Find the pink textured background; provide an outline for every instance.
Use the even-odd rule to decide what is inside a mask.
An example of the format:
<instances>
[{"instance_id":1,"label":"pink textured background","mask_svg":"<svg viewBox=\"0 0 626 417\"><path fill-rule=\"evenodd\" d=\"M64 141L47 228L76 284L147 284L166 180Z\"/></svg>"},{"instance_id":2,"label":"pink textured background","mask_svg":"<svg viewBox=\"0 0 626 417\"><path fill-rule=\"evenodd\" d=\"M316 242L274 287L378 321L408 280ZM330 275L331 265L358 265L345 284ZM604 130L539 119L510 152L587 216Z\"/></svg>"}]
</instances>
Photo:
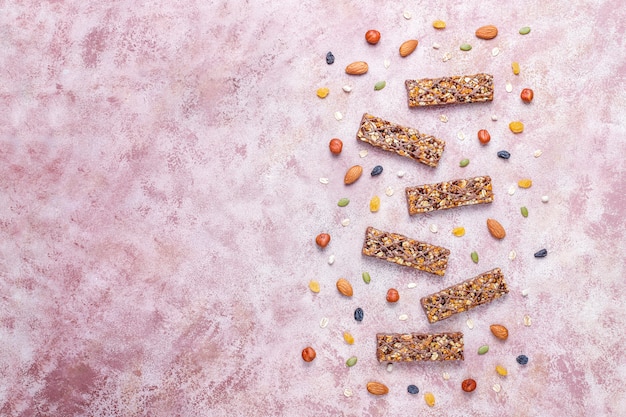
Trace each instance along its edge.
<instances>
[{"instance_id":1,"label":"pink textured background","mask_svg":"<svg viewBox=\"0 0 626 417\"><path fill-rule=\"evenodd\" d=\"M432 415L465 416L605 416L626 414L624 235L625 74L626 11L621 0L481 2L448 0L436 2L272 1L0 1L0 415L5 416L337 416ZM465 332L466 360L462 363L396 364L391 373L374 358L376 331L455 331ZM419 297L497 266L503 268L512 292L501 301L431 326L418 305ZM443 158L436 170L358 142L354 138L362 113L367 112L432 133L448 142ZM444 279L360 256L363 232L370 225L448 247L453 253ZM408 109L404 79L481 72L494 73L496 93L493 103L434 109ZM403 187L486 173L494 178L495 203L409 218ZM488 217L498 218L509 233L503 241L493 241L483 224ZM484 24L496 24L501 32L492 42L475 39L473 30ZM348 188L342 184L344 171L353 164L364 165L364 177ZM347 77L343 67L357 59L371 63L368 75ZM356 294L349 300L337 294L333 284L342 275L352 282ZM388 396L378 398L366 393L365 382L379 380L391 387ZM404 59L397 54L398 45L413 37L421 42L415 53ZM496 321L509 327L509 341L497 342L487 328ZM332 158L326 145L332 136L344 139L344 153ZM533 178L534 187L508 195L508 187L524 177ZM368 46L362 36L371 27L383 32L380 44ZM327 249L319 250L312 239L324 230L334 237ZM305 365L299 354L309 344L319 352L316 361ZM401 301L392 307L383 300L388 287L399 288ZM491 131L492 143L482 148L474 136L481 127ZM470 396L459 389L465 377L477 379L478 389ZM521 104L518 92L526 86L536 91L533 104ZM513 135L506 125L517 118L527 125L524 134ZM381 195L382 209L373 215L366 206L373 195ZM365 309L365 320L358 325L351 316L357 305ZM314 295L307 287L309 279L320 280L322 291ZM437 406L428 408L421 394L434 392ZM458 239L449 233L454 226L464 226L468 234ZM445 31L435 31L430 24L437 18L448 22ZM325 86L332 90L325 100L316 97L315 89ZM498 362L510 370L504 379L493 371ZM351 347L341 339L346 329L357 339ZM524 368L514 362L520 352L531 358ZM483 342L492 347L485 357L474 353ZM386 169L379 178L368 174L377 163ZM494 156L502 148L513 154L507 162ZM519 77L510 73L513 59L522 65ZM535 260L533 252L545 246L548 257ZM407 384L417 384L421 395L408 395ZM337 57L334 66L324 63L329 49ZM365 286L360 272L369 270L373 282ZM345 359L357 355L358 365L346 369ZM478 266L469 259L472 249L481 254ZM533 32L521 37L517 29L528 24ZM352 200L344 209L335 204L342 196ZM464 41L474 45L470 53L458 51ZM388 81L385 90L372 90L378 80ZM523 204L531 211L527 219L518 214ZM534 320L529 328L521 322L526 313ZM472 161L465 169L457 165L464 156ZM349 95L340 89L347 82L354 88ZM330 320L327 328L318 326L322 316ZM469 317L476 323L472 331L464 324Z\"/></svg>"}]
</instances>

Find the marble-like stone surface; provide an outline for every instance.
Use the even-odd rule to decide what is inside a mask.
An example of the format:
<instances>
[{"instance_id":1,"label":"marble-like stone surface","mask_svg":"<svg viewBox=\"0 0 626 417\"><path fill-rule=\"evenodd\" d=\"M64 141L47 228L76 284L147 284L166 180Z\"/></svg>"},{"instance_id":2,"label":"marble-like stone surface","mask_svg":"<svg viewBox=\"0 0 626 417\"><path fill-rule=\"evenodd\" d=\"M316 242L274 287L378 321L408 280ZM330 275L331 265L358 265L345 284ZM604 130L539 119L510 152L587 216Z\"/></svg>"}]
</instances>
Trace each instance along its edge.
<instances>
[{"instance_id":1,"label":"marble-like stone surface","mask_svg":"<svg viewBox=\"0 0 626 417\"><path fill-rule=\"evenodd\" d=\"M0 416L397 416L401 415L496 416L617 416L626 414L624 223L625 86L626 10L621 0L483 2L447 0L435 2L287 1L12 1L0 1ZM419 306L419 297L497 266L503 268L512 292L502 300L430 326ZM465 331L465 362L396 364L391 372L374 357L376 332ZM432 133L448 142L440 165L434 169L356 141L355 134L364 111ZM496 90L492 103L429 109L407 108L404 79L481 72L494 73ZM370 225L444 246L452 251L446 277L437 277L360 255L365 228ZM409 217L403 192L405 186L485 174L494 178L495 203ZM488 217L499 219L508 232L503 241L491 239L484 224ZM369 62L370 72L358 78L344 74L345 65L357 59ZM364 166L364 176L349 188L342 183L345 170L356 163ZM476 39L474 29L486 24L498 25L499 36L490 41ZM391 390L385 397L372 397L364 388L369 380L383 381ZM501 343L490 334L489 325L497 322L509 327L510 339ZM354 297L341 297L333 286L340 276L352 281ZM401 59L398 45L411 38L420 40L416 52ZM332 156L326 146L333 136L345 141L341 156ZM367 45L363 34L373 27L383 34L378 46ZM333 236L329 247L319 250L313 238L323 230ZM309 344L317 350L317 360L304 364L299 354ZM479 383L474 394L461 392L460 382L470 376ZM532 87L536 99L528 106L518 99L521 88ZM400 290L400 302L388 306L384 295L390 286ZM481 127L491 131L492 142L482 147L475 136ZM509 187L527 176L534 186L508 194ZM382 197L381 211L370 214L367 203L374 194ZM525 122L525 132L514 136L507 127L512 119ZM421 394L432 391L438 403L429 409ZM357 305L366 311L362 324L351 318ZM319 295L307 289L312 278L322 283ZM514 361L521 352L531 359L523 368ZM495 157L501 148L512 152L508 162ZM354 346L342 341L344 330L355 335ZM457 239L450 230L463 225L467 234ZM508 377L494 373L497 363L508 367ZM380 163L384 174L373 178L368 171ZM437 18L448 24L442 32L431 28ZM486 356L474 353L485 342L492 347ZM321 100L314 92L325 85L331 92ZM541 247L549 250L546 259L532 257ZM369 286L360 280L363 270L373 276ZM513 76L511 62L519 61L522 73ZM360 361L347 369L344 360L353 355ZM407 394L408 384L417 384L420 395ZM344 209L335 204L343 196L352 200ZM324 61L328 50L337 58L332 66ZM474 47L469 53L458 50L465 41ZM382 91L372 89L380 79L388 83ZM533 29L526 37L517 32L523 25ZM481 256L477 265L469 258L473 249ZM520 216L520 206L528 206L529 218ZM525 314L533 319L530 328L522 324ZM470 158L470 166L459 168L461 158Z\"/></svg>"}]
</instances>

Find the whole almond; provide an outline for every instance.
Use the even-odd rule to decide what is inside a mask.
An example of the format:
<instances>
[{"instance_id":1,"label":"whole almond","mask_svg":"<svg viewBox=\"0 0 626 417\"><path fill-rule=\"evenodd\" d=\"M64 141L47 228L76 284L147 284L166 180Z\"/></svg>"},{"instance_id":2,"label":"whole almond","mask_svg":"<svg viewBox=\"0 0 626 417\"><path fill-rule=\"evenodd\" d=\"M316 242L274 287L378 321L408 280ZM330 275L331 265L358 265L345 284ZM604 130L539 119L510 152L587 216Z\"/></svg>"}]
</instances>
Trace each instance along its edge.
<instances>
[{"instance_id":1,"label":"whole almond","mask_svg":"<svg viewBox=\"0 0 626 417\"><path fill-rule=\"evenodd\" d=\"M477 38L488 40L492 39L496 37L498 33L498 30L496 26L491 25L487 25L481 27L476 30L475 34Z\"/></svg>"},{"instance_id":2,"label":"whole almond","mask_svg":"<svg viewBox=\"0 0 626 417\"><path fill-rule=\"evenodd\" d=\"M351 184L355 182L359 179L361 175L363 170L362 166L358 165L355 165L348 169L348 170L345 175L344 179L344 183L347 185Z\"/></svg>"},{"instance_id":3,"label":"whole almond","mask_svg":"<svg viewBox=\"0 0 626 417\"><path fill-rule=\"evenodd\" d=\"M367 391L374 395L383 395L388 394L389 390L387 386L379 382L368 382L367 385Z\"/></svg>"},{"instance_id":4,"label":"whole almond","mask_svg":"<svg viewBox=\"0 0 626 417\"><path fill-rule=\"evenodd\" d=\"M503 227L499 222L494 219L487 219L487 226L490 233L493 237L499 239L503 239L506 235L505 229Z\"/></svg>"},{"instance_id":5,"label":"whole almond","mask_svg":"<svg viewBox=\"0 0 626 417\"><path fill-rule=\"evenodd\" d=\"M399 48L399 52L402 57L405 57L411 54L416 49L418 45L418 41L416 40L408 40L403 43Z\"/></svg>"},{"instance_id":6,"label":"whole almond","mask_svg":"<svg viewBox=\"0 0 626 417\"><path fill-rule=\"evenodd\" d=\"M499 339L504 340L508 339L508 331L506 327L502 325L496 324L490 326L490 329L493 335Z\"/></svg>"},{"instance_id":7,"label":"whole almond","mask_svg":"<svg viewBox=\"0 0 626 417\"><path fill-rule=\"evenodd\" d=\"M353 289L350 283L344 278L340 278L336 283L337 288L340 293L345 296L350 297L353 295Z\"/></svg>"},{"instance_id":8,"label":"whole almond","mask_svg":"<svg viewBox=\"0 0 626 417\"><path fill-rule=\"evenodd\" d=\"M345 70L346 73L352 75L361 75L367 73L368 69L368 65L366 62L362 61L357 61L348 65Z\"/></svg>"}]
</instances>

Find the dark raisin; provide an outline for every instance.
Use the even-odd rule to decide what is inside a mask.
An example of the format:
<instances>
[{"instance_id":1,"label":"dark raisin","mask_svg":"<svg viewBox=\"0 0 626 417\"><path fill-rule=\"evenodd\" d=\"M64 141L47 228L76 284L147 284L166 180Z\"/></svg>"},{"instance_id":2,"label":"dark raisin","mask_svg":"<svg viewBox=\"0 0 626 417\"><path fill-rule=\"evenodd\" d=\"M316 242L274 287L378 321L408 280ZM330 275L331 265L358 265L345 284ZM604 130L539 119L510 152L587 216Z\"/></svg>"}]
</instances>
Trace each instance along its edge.
<instances>
[{"instance_id":1,"label":"dark raisin","mask_svg":"<svg viewBox=\"0 0 626 417\"><path fill-rule=\"evenodd\" d=\"M510 153L508 151L502 150L497 153L497 156L503 159L509 159L510 157Z\"/></svg>"},{"instance_id":2,"label":"dark raisin","mask_svg":"<svg viewBox=\"0 0 626 417\"><path fill-rule=\"evenodd\" d=\"M375 176L380 175L383 171L383 167L379 165L378 165L374 167L371 172L371 176Z\"/></svg>"},{"instance_id":3,"label":"dark raisin","mask_svg":"<svg viewBox=\"0 0 626 417\"><path fill-rule=\"evenodd\" d=\"M534 257L539 258L548 256L547 255L547 251L546 249L542 249L534 253Z\"/></svg>"},{"instance_id":4,"label":"dark raisin","mask_svg":"<svg viewBox=\"0 0 626 417\"><path fill-rule=\"evenodd\" d=\"M328 65L330 65L334 63L335 59L334 55L329 51L326 55L326 61Z\"/></svg>"},{"instance_id":5,"label":"dark raisin","mask_svg":"<svg viewBox=\"0 0 626 417\"><path fill-rule=\"evenodd\" d=\"M521 365L526 365L528 362L528 357L525 355L519 355L516 359L517 363Z\"/></svg>"},{"instance_id":6,"label":"dark raisin","mask_svg":"<svg viewBox=\"0 0 626 417\"><path fill-rule=\"evenodd\" d=\"M417 386L412 384L407 387L407 391L411 394L418 394L419 392L419 390Z\"/></svg>"},{"instance_id":7,"label":"dark raisin","mask_svg":"<svg viewBox=\"0 0 626 417\"><path fill-rule=\"evenodd\" d=\"M355 320L360 322L361 321L363 320L364 314L363 310L360 307L355 310L354 315Z\"/></svg>"}]
</instances>

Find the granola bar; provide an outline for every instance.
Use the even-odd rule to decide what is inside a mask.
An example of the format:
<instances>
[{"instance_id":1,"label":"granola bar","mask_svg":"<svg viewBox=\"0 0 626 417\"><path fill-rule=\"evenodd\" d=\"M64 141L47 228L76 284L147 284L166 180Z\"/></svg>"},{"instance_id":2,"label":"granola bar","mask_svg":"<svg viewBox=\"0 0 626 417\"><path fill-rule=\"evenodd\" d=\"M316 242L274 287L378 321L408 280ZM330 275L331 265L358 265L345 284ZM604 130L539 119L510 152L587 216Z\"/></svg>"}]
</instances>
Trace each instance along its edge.
<instances>
[{"instance_id":1,"label":"granola bar","mask_svg":"<svg viewBox=\"0 0 626 417\"><path fill-rule=\"evenodd\" d=\"M385 232L377 229L370 226L366 229L365 240L363 245L362 254L382 259L402 265L412 267L427 272L442 276L445 274L450 251L445 248L418 241L396 233Z\"/></svg>"},{"instance_id":2,"label":"granola bar","mask_svg":"<svg viewBox=\"0 0 626 417\"><path fill-rule=\"evenodd\" d=\"M492 101L494 91L492 74L479 73L472 75L462 75L430 79L406 80L405 85L407 90L409 107L419 107L450 104L461 103L471 103Z\"/></svg>"},{"instance_id":3,"label":"granola bar","mask_svg":"<svg viewBox=\"0 0 626 417\"><path fill-rule=\"evenodd\" d=\"M464 360L463 351L463 333L459 332L443 333L432 334L410 333L401 334L397 333L387 334L380 333L376 335L377 341L377 358L379 362L441 361L460 360Z\"/></svg>"},{"instance_id":4,"label":"granola bar","mask_svg":"<svg viewBox=\"0 0 626 417\"><path fill-rule=\"evenodd\" d=\"M492 190L492 184L490 176L481 176L465 179L460 179L444 182L432 184L427 184L410 187L405 188L409 213L411 215L433 211L469 205L489 203L493 202L494 196Z\"/></svg>"},{"instance_id":5,"label":"granola bar","mask_svg":"<svg viewBox=\"0 0 626 417\"><path fill-rule=\"evenodd\" d=\"M436 167L442 155L445 145L444 141L431 135L421 133L416 129L399 125L365 113L362 118L360 126L357 134L357 139L384 150L394 152L399 155L407 157L432 167Z\"/></svg>"},{"instance_id":6,"label":"granola bar","mask_svg":"<svg viewBox=\"0 0 626 417\"><path fill-rule=\"evenodd\" d=\"M490 271L485 272L475 277L422 298L421 304L425 312L430 323L434 323L438 321L446 319L455 314L469 310L480 305L488 303L503 296L509 292L508 288L503 275L499 267Z\"/></svg>"}]
</instances>

